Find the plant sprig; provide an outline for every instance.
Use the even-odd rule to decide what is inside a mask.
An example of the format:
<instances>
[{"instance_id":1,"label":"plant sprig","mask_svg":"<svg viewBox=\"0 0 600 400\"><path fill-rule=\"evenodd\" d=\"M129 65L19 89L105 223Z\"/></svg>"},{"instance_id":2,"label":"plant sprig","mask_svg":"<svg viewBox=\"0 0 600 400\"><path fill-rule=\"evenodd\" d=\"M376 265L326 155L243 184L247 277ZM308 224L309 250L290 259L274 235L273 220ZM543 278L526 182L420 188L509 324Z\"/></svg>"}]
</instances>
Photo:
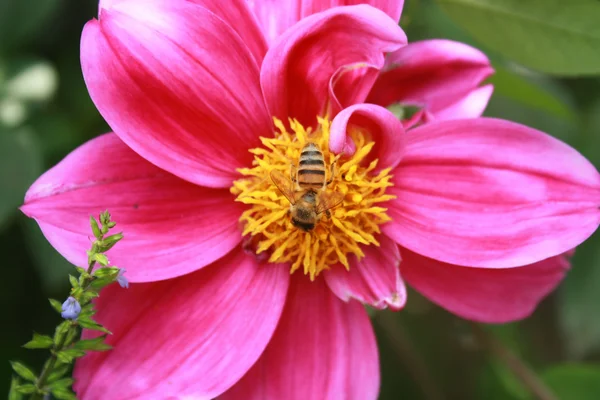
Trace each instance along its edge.
<instances>
[{"instance_id":1,"label":"plant sprig","mask_svg":"<svg viewBox=\"0 0 600 400\"><path fill-rule=\"evenodd\" d=\"M51 306L65 319L56 328L53 337L34 333L32 339L22 347L30 349L50 349L50 355L39 375L20 362L10 362L16 375L12 378L9 396L9 400L21 400L26 395L30 395L30 400L38 400L51 395L56 398L66 400L77 399L71 387L74 381L68 374L75 360L83 356L89 351L108 351L112 347L104 341L111 332L92 318L96 312L92 300L99 296L101 289L117 281L122 287L128 287L128 283L123 274L125 270L114 266L109 266L109 261L105 253L123 238L123 233L108 235L109 231L117 224L111 220L110 212L106 211L99 215L99 222L91 215L90 226L95 239L87 252L88 264L87 268L76 267L79 276L68 275L71 285L70 295L64 303L54 299L49 299ZM102 335L91 339L81 339L81 328L103 332ZM94 270L97 265L101 266Z\"/></svg>"}]
</instances>

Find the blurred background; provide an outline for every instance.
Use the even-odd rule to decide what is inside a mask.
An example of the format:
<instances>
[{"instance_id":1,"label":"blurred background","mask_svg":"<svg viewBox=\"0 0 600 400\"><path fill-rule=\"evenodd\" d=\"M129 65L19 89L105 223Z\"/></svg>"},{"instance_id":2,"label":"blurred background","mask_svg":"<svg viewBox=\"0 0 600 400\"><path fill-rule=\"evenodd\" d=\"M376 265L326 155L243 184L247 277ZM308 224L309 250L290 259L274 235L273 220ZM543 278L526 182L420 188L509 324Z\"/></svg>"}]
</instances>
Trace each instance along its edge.
<instances>
[{"instance_id":1,"label":"blurred background","mask_svg":"<svg viewBox=\"0 0 600 400\"><path fill-rule=\"evenodd\" d=\"M47 243L35 223L19 212L25 191L36 178L77 146L108 129L89 98L82 78L79 61L79 39L83 24L97 15L97 0L0 0L0 256L2 278L0 282L1 325L0 334L0 393L7 393L11 375L9 360L19 359L38 371L46 357L45 352L26 350L19 347L31 337L32 332L51 333L60 318L49 306L47 297L65 298L69 288L67 276L72 267ZM573 268L558 290L544 301L532 317L518 323L496 326L475 326L454 317L411 291L407 309L400 313L374 317L380 345L382 368L382 399L509 399L526 400L535 398L526 387L542 382L561 400L600 399L600 236L598 232L579 248L573 259ZM410 41L431 38L447 38L466 42L483 50L492 60L497 72L491 79L496 88L486 114L519 122L540 129L574 146L599 168L600 164L600 79L592 76L600 71L599 49L580 63L576 61L575 69L545 62L544 54L519 53L519 46L502 49L503 31L493 36L498 21L481 19L463 7L467 1L406 0L402 22ZM594 52L600 37L597 29L588 35L597 41L578 51ZM535 375L528 385L523 383L531 373ZM583 24L583 31L594 27ZM554 73L549 75L534 70Z\"/></svg>"}]
</instances>

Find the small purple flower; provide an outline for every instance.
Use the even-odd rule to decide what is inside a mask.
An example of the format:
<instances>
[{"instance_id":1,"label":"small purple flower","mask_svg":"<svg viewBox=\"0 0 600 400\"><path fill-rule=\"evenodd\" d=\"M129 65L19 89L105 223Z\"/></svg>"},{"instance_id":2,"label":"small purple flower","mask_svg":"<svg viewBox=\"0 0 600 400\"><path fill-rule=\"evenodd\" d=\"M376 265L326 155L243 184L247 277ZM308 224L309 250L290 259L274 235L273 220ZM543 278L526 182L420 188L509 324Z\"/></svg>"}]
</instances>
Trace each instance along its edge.
<instances>
[{"instance_id":1,"label":"small purple flower","mask_svg":"<svg viewBox=\"0 0 600 400\"><path fill-rule=\"evenodd\" d=\"M124 275L127 269L123 268L121 270L120 268L118 275L116 279L119 285L123 288L127 288L129 287L129 283L127 279Z\"/></svg>"},{"instance_id":2,"label":"small purple flower","mask_svg":"<svg viewBox=\"0 0 600 400\"><path fill-rule=\"evenodd\" d=\"M71 296L62 304L62 311L61 316L65 319L69 319L73 320L77 318L81 311L81 306L77 300Z\"/></svg>"}]
</instances>

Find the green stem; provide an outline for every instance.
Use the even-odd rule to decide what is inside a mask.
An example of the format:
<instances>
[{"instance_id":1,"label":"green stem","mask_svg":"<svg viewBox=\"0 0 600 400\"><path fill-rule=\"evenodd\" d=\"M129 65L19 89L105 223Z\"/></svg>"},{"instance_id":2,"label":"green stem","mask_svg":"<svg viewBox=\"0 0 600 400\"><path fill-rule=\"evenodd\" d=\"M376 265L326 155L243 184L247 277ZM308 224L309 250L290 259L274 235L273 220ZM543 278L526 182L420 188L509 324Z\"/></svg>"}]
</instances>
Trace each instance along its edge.
<instances>
[{"instance_id":1,"label":"green stem","mask_svg":"<svg viewBox=\"0 0 600 400\"><path fill-rule=\"evenodd\" d=\"M69 335L71 329L77 329L77 325L73 323L69 328L66 333L62 336L57 344L53 348L51 356L49 360L45 365L39 377L36 382L36 388L39 390L31 395L30 400L38 400L42 399L42 395L40 394L46 385L46 381L53 370L56 364L57 360L57 356L56 354L62 350L65 344L65 340Z\"/></svg>"},{"instance_id":2,"label":"green stem","mask_svg":"<svg viewBox=\"0 0 600 400\"><path fill-rule=\"evenodd\" d=\"M53 348L51 356L49 360L45 365L36 383L37 392L31 395L30 400L42 400L41 393L44 388L47 380L50 374L53 370L58 360L56 354L62 350L65 345L66 338L68 337L72 329L77 329L77 324L74 320L73 323L59 341ZM93 279L91 278L85 278L82 284L83 291L85 292ZM96 263L95 261L91 261L88 266L87 272L90 276Z\"/></svg>"},{"instance_id":3,"label":"green stem","mask_svg":"<svg viewBox=\"0 0 600 400\"><path fill-rule=\"evenodd\" d=\"M529 391L534 396L539 400L559 400L551 390L537 375L532 369L528 366L513 352L492 334L488 331L482 328L476 324L472 323L471 325L473 333L480 343L490 350L490 352L500 359L522 383Z\"/></svg>"}]
</instances>

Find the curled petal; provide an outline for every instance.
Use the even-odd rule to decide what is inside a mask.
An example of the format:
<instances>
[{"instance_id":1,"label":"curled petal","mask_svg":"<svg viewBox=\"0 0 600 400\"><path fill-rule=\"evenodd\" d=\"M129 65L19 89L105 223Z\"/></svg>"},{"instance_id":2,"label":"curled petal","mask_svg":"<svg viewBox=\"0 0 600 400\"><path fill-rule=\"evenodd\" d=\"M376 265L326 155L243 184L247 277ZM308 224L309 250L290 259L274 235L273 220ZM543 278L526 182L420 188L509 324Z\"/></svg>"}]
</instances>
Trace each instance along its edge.
<instances>
[{"instance_id":1,"label":"curled petal","mask_svg":"<svg viewBox=\"0 0 600 400\"><path fill-rule=\"evenodd\" d=\"M414 42L394 52L387 58L385 67L375 83L367 101L384 106L399 103L424 108L424 121L469 118L479 117L485 108L491 94L492 87L468 98L468 106L464 104L465 98L477 91L482 82L494 72L487 57L480 51L463 43L446 40L437 39ZM463 107L453 106L463 102Z\"/></svg>"},{"instance_id":2,"label":"curled petal","mask_svg":"<svg viewBox=\"0 0 600 400\"><path fill-rule=\"evenodd\" d=\"M115 284L105 289L97 302L97 321L114 332L106 340L115 347L110 352L90 353L76 363L74 375L76 379L75 390L81 399L111 399L120 400L136 398L158 399L177 398L212 399L231 387L257 360L271 338L282 312L289 282L289 274L286 269L271 265L259 265L239 249L215 265L182 277L160 282L134 284L126 291Z\"/></svg>"},{"instance_id":3,"label":"curled petal","mask_svg":"<svg viewBox=\"0 0 600 400\"><path fill-rule=\"evenodd\" d=\"M388 109L372 104L357 104L343 110L332 120L329 147L335 153L347 153L355 147L347 131L353 129L365 129L373 139L375 148L371 158L379 158L378 169L396 167L402 158L405 148L405 133L402 124Z\"/></svg>"},{"instance_id":4,"label":"curled petal","mask_svg":"<svg viewBox=\"0 0 600 400\"><path fill-rule=\"evenodd\" d=\"M360 261L353 257L350 262L350 270L347 271L339 264L323 274L330 289L341 299L347 302L354 299L380 309L389 307L396 310L401 309L406 301L406 289L403 281L400 276L401 257L396 243L383 235L380 239L381 247L368 246L363 249L365 256Z\"/></svg>"},{"instance_id":5,"label":"curled petal","mask_svg":"<svg viewBox=\"0 0 600 400\"><path fill-rule=\"evenodd\" d=\"M278 0L247 0L247 1L257 17L262 27L264 34L270 42L274 42L282 33L301 19L313 14L327 10L334 7L348 5L367 4L380 9L389 15L394 21L398 22L402 11L404 0L288 0L284 1Z\"/></svg>"},{"instance_id":6,"label":"curled petal","mask_svg":"<svg viewBox=\"0 0 600 400\"><path fill-rule=\"evenodd\" d=\"M401 245L415 252L434 259L452 264L476 267L503 268L527 265L565 252L577 246L595 231L600 221L600 175L593 165L574 149L554 138L541 132L516 123L496 119L478 118L479 119L433 122L407 132L406 150L401 163L394 172L394 186L389 191L398 197L391 201L389 213L393 220L383 226L383 231Z\"/></svg>"},{"instance_id":7,"label":"curled petal","mask_svg":"<svg viewBox=\"0 0 600 400\"><path fill-rule=\"evenodd\" d=\"M156 165L188 181L211 187L228 187L237 176L236 168L249 165L252 158L247 149L260 145L258 137L272 132L272 121L265 108L259 83L259 69L257 61L237 32L214 13L205 8L189 2L141 1L126 1L104 10L99 21L90 21L84 28L81 44L81 60L84 77L92 99L105 119L122 140L138 153Z\"/></svg>"},{"instance_id":8,"label":"curled petal","mask_svg":"<svg viewBox=\"0 0 600 400\"><path fill-rule=\"evenodd\" d=\"M363 307L357 302L344 303L334 296L321 279L311 282L303 276L293 275L287 302L277 329L265 352L244 378L222 396L220 400L239 400L284 399L288 400L323 399L373 400L377 398L379 387L379 363L374 333L369 319Z\"/></svg>"},{"instance_id":9,"label":"curled petal","mask_svg":"<svg viewBox=\"0 0 600 400\"><path fill-rule=\"evenodd\" d=\"M464 267L440 262L417 254L405 249L401 249L403 260L402 268L403 276L411 286L435 303L462 318L487 323L504 323L526 318L534 311L538 303L560 283L570 266L565 256L560 255L528 265L515 268L495 269Z\"/></svg>"},{"instance_id":10,"label":"curled petal","mask_svg":"<svg viewBox=\"0 0 600 400\"><path fill-rule=\"evenodd\" d=\"M383 67L385 53L396 50L406 43L406 36L396 23L380 10L364 5L334 8L305 18L291 28L272 45L264 59L261 71L261 83L267 104L271 114L284 121L291 117L297 119L305 126L312 126L316 124L316 117L327 114L330 101L329 91L334 75L339 74L342 67L358 68L363 65L369 69ZM361 73L342 82L371 87L372 79L364 79ZM334 86L344 94L351 91L341 89L339 84ZM355 88L355 92L363 93L365 88Z\"/></svg>"},{"instance_id":11,"label":"curled petal","mask_svg":"<svg viewBox=\"0 0 600 400\"><path fill-rule=\"evenodd\" d=\"M87 266L86 250L90 248L91 229L88 218L108 209L117 223L115 230L124 232L125 238L115 245L107 254L112 263L127 269L127 278L133 282L154 281L182 275L203 267L225 255L241 241L238 220L244 209L227 190L199 187L174 176L152 165L130 149L115 134L107 134L92 140L74 151L56 166L40 177L27 192L22 212L37 221L49 242L74 265Z\"/></svg>"}]
</instances>

